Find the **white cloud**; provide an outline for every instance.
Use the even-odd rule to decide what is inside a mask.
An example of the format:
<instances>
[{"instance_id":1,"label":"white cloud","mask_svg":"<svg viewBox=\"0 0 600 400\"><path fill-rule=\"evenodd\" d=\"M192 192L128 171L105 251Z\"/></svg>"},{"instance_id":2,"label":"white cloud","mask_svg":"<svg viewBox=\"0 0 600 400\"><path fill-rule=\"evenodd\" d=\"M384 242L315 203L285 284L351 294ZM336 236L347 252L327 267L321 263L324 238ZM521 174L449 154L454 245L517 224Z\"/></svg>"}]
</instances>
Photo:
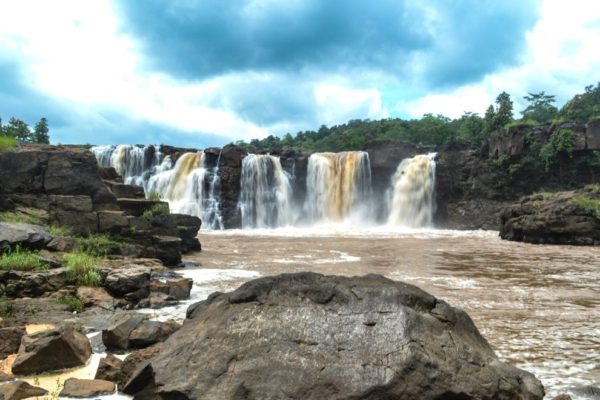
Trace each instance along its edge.
<instances>
[{"instance_id":1,"label":"white cloud","mask_svg":"<svg viewBox=\"0 0 600 400\"><path fill-rule=\"evenodd\" d=\"M429 94L412 101L401 101L396 104L394 111L419 117L426 113L442 114L454 118L459 117L466 111L479 112L482 116L489 104L493 103L497 94L503 91L510 93L515 104L515 117L521 116L517 113L525 107L522 97L529 92L545 91L556 96L559 107L576 93L581 93L586 85L597 83L600 79L600 13L600 3L586 0L575 0L567 2L556 0L546 0L542 3L539 21L527 35L527 50L522 56L520 65L488 75L479 83L463 86L449 91Z\"/></svg>"}]
</instances>

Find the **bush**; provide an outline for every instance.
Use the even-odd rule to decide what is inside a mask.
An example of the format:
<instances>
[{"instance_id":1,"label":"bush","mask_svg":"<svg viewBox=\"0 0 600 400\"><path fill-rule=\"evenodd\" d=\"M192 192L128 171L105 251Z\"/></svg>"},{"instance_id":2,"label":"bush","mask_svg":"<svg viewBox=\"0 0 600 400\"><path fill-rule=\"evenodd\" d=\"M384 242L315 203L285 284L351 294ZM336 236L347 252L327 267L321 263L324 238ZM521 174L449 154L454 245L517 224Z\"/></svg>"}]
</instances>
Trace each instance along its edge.
<instances>
[{"instance_id":1,"label":"bush","mask_svg":"<svg viewBox=\"0 0 600 400\"><path fill-rule=\"evenodd\" d=\"M165 215L170 213L168 204L164 203L157 203L143 213L143 218L150 220L154 217L160 215Z\"/></svg>"},{"instance_id":2,"label":"bush","mask_svg":"<svg viewBox=\"0 0 600 400\"><path fill-rule=\"evenodd\" d=\"M16 212L2 212L0 215L0 222L8 222L25 223L37 225L43 225L43 222L41 218L32 215Z\"/></svg>"},{"instance_id":3,"label":"bush","mask_svg":"<svg viewBox=\"0 0 600 400\"><path fill-rule=\"evenodd\" d=\"M571 199L571 202L580 206L595 217L596 219L600 220L600 200L584 196L576 196Z\"/></svg>"},{"instance_id":4,"label":"bush","mask_svg":"<svg viewBox=\"0 0 600 400\"><path fill-rule=\"evenodd\" d=\"M104 257L112 253L120 247L119 243L112 239L106 234L91 234L85 237L80 237L76 239L80 249L80 251L96 257Z\"/></svg>"},{"instance_id":5,"label":"bush","mask_svg":"<svg viewBox=\"0 0 600 400\"><path fill-rule=\"evenodd\" d=\"M0 270L11 270L26 271L43 270L47 268L41 261L36 253L28 250L24 250L17 246L14 250L8 252L0 255Z\"/></svg>"},{"instance_id":6,"label":"bush","mask_svg":"<svg viewBox=\"0 0 600 400\"><path fill-rule=\"evenodd\" d=\"M96 265L100 262L98 258L89 254L81 252L67 253L63 259L63 263L66 269L67 275L70 281L79 286L91 286L96 287L101 284L101 277Z\"/></svg>"},{"instance_id":7,"label":"bush","mask_svg":"<svg viewBox=\"0 0 600 400\"><path fill-rule=\"evenodd\" d=\"M56 301L60 304L63 304L67 306L68 306L69 310L73 312L82 312L86 309L83 303L79 298L69 295L66 295L61 297Z\"/></svg>"},{"instance_id":8,"label":"bush","mask_svg":"<svg viewBox=\"0 0 600 400\"><path fill-rule=\"evenodd\" d=\"M16 146L17 142L16 138L12 137L13 136L1 135L0 133L0 152L8 151Z\"/></svg>"}]
</instances>

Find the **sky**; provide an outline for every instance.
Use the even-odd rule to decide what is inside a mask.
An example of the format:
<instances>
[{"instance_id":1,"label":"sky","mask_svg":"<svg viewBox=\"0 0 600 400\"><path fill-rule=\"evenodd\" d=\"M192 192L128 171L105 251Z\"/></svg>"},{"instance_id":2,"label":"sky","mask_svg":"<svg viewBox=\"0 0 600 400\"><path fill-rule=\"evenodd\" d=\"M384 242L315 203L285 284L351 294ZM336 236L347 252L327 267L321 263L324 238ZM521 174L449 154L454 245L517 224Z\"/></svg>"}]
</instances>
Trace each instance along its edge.
<instances>
[{"instance_id":1,"label":"sky","mask_svg":"<svg viewBox=\"0 0 600 400\"><path fill-rule=\"evenodd\" d=\"M352 119L418 118L427 112L457 118L467 111L482 114L500 92L507 91L515 102L516 118L525 106L523 95L543 90L556 96L558 106L600 79L600 2L596 0L370 0L197 0L89 0L18 1L0 0L0 116L5 122L13 116L33 125L43 116L49 120L51 143L79 144L158 143L201 148L305 130L344 123Z\"/></svg>"}]
</instances>

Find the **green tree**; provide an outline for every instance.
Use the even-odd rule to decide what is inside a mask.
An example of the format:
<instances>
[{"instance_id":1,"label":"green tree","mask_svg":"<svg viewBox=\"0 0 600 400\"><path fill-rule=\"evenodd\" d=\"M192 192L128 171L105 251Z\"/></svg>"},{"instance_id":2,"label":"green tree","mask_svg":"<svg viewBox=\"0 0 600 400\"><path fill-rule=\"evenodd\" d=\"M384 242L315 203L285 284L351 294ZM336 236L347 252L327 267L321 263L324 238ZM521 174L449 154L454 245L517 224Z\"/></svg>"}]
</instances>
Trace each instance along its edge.
<instances>
[{"instance_id":1,"label":"green tree","mask_svg":"<svg viewBox=\"0 0 600 400\"><path fill-rule=\"evenodd\" d=\"M8 125L4 129L5 135L11 136L15 138L22 143L27 143L31 141L31 133L27 124L19 119L12 117L9 121Z\"/></svg>"},{"instance_id":2,"label":"green tree","mask_svg":"<svg viewBox=\"0 0 600 400\"><path fill-rule=\"evenodd\" d=\"M554 95L546 95L544 90L538 93L528 93L528 96L524 96L524 99L528 101L528 105L521 113L525 120L531 119L539 123L541 123L549 121L556 116L558 109L552 104L556 101Z\"/></svg>"},{"instance_id":3,"label":"green tree","mask_svg":"<svg viewBox=\"0 0 600 400\"><path fill-rule=\"evenodd\" d=\"M35 125L34 130L32 137L32 142L40 144L49 144L49 130L47 120L46 118L41 118L39 122Z\"/></svg>"},{"instance_id":4,"label":"green tree","mask_svg":"<svg viewBox=\"0 0 600 400\"><path fill-rule=\"evenodd\" d=\"M501 92L496 99L497 108L496 109L494 124L497 129L503 127L513 121L513 103L508 93L504 92Z\"/></svg>"},{"instance_id":5,"label":"green tree","mask_svg":"<svg viewBox=\"0 0 600 400\"><path fill-rule=\"evenodd\" d=\"M577 94L563 106L559 112L558 116L567 120L582 122L586 122L591 118L596 117L600 117L600 82L598 82L596 86L592 85L585 87L585 92L582 94Z\"/></svg>"},{"instance_id":6,"label":"green tree","mask_svg":"<svg viewBox=\"0 0 600 400\"><path fill-rule=\"evenodd\" d=\"M486 137L484 130L484 120L478 114L470 112L465 112L461 118L457 121L458 125L456 134L459 139L466 142L473 142L478 144L482 144Z\"/></svg>"}]
</instances>

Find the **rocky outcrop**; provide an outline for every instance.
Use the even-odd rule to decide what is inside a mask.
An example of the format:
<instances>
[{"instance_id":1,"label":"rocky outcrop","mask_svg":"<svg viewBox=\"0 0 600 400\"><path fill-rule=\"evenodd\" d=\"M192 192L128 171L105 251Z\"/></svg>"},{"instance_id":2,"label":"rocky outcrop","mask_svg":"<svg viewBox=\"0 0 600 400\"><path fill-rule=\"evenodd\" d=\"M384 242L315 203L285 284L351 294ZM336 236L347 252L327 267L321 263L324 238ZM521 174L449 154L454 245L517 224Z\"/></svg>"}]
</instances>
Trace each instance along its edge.
<instances>
[{"instance_id":1,"label":"rocky outcrop","mask_svg":"<svg viewBox=\"0 0 600 400\"><path fill-rule=\"evenodd\" d=\"M34 271L30 272L20 271L0 271L0 293L12 298L23 297L37 297L53 293L62 288L70 284L67 274L64 268L59 268L43 271Z\"/></svg>"},{"instance_id":2,"label":"rocky outcrop","mask_svg":"<svg viewBox=\"0 0 600 400\"><path fill-rule=\"evenodd\" d=\"M123 350L145 348L157 343L165 341L168 337L180 328L180 325L173 321L162 322L145 320L143 316L139 315L127 316L124 320L120 320L108 328L102 331L102 340L105 346L111 350Z\"/></svg>"},{"instance_id":3,"label":"rocky outcrop","mask_svg":"<svg viewBox=\"0 0 600 400\"><path fill-rule=\"evenodd\" d=\"M53 238L47 231L39 226L30 224L20 223L0 222L0 253L17 247L34 250L44 248Z\"/></svg>"},{"instance_id":4,"label":"rocky outcrop","mask_svg":"<svg viewBox=\"0 0 600 400\"><path fill-rule=\"evenodd\" d=\"M28 383L24 381L17 380L17 381L7 383L0 386L0 399L7 400L18 400L40 396L44 396L48 393L45 389L38 387L33 386Z\"/></svg>"},{"instance_id":5,"label":"rocky outcrop","mask_svg":"<svg viewBox=\"0 0 600 400\"><path fill-rule=\"evenodd\" d=\"M123 361L112 354L108 353L107 356L102 358L99 363L94 379L104 380L117 383L119 380L121 366Z\"/></svg>"},{"instance_id":6,"label":"rocky outcrop","mask_svg":"<svg viewBox=\"0 0 600 400\"><path fill-rule=\"evenodd\" d=\"M115 383L103 380L98 380L70 378L64 381L64 386L60 393L60 397L80 398L84 398L105 395L114 393L116 389Z\"/></svg>"},{"instance_id":7,"label":"rocky outcrop","mask_svg":"<svg viewBox=\"0 0 600 400\"><path fill-rule=\"evenodd\" d=\"M501 215L500 235L503 239L533 243L588 245L600 245L600 192L595 187L585 190L536 194L522 198L519 202L504 209Z\"/></svg>"},{"instance_id":8,"label":"rocky outcrop","mask_svg":"<svg viewBox=\"0 0 600 400\"><path fill-rule=\"evenodd\" d=\"M237 209L240 192L241 170L242 160L248 153L243 149L234 145L228 145L223 147L221 155L221 163L220 167L221 185L222 190L221 195L221 209L225 228L236 228L241 226L241 217Z\"/></svg>"},{"instance_id":9,"label":"rocky outcrop","mask_svg":"<svg viewBox=\"0 0 600 400\"><path fill-rule=\"evenodd\" d=\"M148 365L140 367L123 390L128 394L143 393L145 399L157 394L160 398L195 399L238 399L242 398L315 399L333 398L362 399L406 398L423 399L542 399L544 394L541 384L533 375L505 364L498 359L467 314L413 286L374 275L350 278L299 272L249 281L234 292L213 294L206 300L190 307L184 326L164 343L160 352Z\"/></svg>"},{"instance_id":10,"label":"rocky outcrop","mask_svg":"<svg viewBox=\"0 0 600 400\"><path fill-rule=\"evenodd\" d=\"M91 355L92 351L89 341L86 336L69 326L55 329L23 337L20 349L12 366L12 373L19 375L28 375L69 368L85 365Z\"/></svg>"},{"instance_id":11,"label":"rocky outcrop","mask_svg":"<svg viewBox=\"0 0 600 400\"><path fill-rule=\"evenodd\" d=\"M20 346L21 341L22 337L26 334L25 327L7 327L5 328L0 328L0 360L1 360L8 356L17 352Z\"/></svg>"}]
</instances>

